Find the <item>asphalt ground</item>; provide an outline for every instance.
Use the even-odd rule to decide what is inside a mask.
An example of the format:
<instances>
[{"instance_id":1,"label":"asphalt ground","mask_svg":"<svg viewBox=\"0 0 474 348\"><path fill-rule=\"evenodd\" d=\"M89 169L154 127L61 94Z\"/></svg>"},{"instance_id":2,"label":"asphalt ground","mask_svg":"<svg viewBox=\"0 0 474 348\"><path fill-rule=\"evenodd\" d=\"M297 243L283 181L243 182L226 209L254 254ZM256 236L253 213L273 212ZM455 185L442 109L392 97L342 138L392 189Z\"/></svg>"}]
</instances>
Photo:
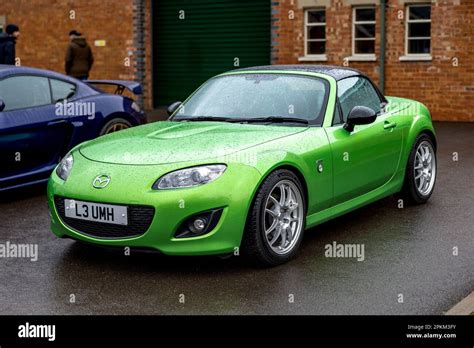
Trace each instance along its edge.
<instances>
[{"instance_id":1,"label":"asphalt ground","mask_svg":"<svg viewBox=\"0 0 474 348\"><path fill-rule=\"evenodd\" d=\"M0 258L0 314L333 314L442 314L474 290L474 182L474 124L452 123L435 123L438 137L438 176L434 193L429 202L421 206L399 208L396 196L387 198L307 231L297 258L285 265L268 269L255 268L236 257L225 259L213 257L170 257L151 254L134 254L127 256L117 252L90 247L70 240L56 238L50 230L44 185L2 194L0 198L0 243L38 243L38 260L10 258ZM330 258L325 256L325 246L334 243L364 245L365 257L363 262L353 258Z\"/></svg>"}]
</instances>

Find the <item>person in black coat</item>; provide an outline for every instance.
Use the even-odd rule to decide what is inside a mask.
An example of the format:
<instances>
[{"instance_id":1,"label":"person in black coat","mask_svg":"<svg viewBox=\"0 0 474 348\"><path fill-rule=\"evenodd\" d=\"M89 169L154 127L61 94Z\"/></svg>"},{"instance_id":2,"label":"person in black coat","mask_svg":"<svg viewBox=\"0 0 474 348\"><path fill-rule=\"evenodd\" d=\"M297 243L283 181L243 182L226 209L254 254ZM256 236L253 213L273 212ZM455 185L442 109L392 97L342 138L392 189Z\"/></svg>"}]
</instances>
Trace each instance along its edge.
<instances>
[{"instance_id":1,"label":"person in black coat","mask_svg":"<svg viewBox=\"0 0 474 348\"><path fill-rule=\"evenodd\" d=\"M0 34L0 64L15 65L16 51L15 49L16 41L20 34L20 30L18 26L14 24L10 24L6 26L6 34Z\"/></svg>"}]
</instances>

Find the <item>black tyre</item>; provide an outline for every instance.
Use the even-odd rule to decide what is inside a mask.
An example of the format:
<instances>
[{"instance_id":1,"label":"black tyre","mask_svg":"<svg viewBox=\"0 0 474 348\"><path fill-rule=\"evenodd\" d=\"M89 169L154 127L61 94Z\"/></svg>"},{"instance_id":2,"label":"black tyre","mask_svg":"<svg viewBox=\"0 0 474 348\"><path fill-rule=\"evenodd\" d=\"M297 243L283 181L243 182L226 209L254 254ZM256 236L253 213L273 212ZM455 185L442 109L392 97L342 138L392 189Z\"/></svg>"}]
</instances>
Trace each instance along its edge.
<instances>
[{"instance_id":1,"label":"black tyre","mask_svg":"<svg viewBox=\"0 0 474 348\"><path fill-rule=\"evenodd\" d=\"M242 254L258 264L266 266L275 266L289 261L296 253L303 237L306 219L306 206L304 190L300 181L294 173L288 170L282 169L273 172L265 179L258 191L250 210L242 242Z\"/></svg>"},{"instance_id":2,"label":"black tyre","mask_svg":"<svg viewBox=\"0 0 474 348\"><path fill-rule=\"evenodd\" d=\"M126 129L132 127L132 124L127 120L123 118L113 118L104 125L101 130L99 134L100 136L107 134Z\"/></svg>"},{"instance_id":3,"label":"black tyre","mask_svg":"<svg viewBox=\"0 0 474 348\"><path fill-rule=\"evenodd\" d=\"M408 160L403 187L401 193L402 198L411 204L422 204L428 201L434 189L436 179L437 171L436 151L433 142L429 136L425 134L420 134L415 141Z\"/></svg>"}]
</instances>

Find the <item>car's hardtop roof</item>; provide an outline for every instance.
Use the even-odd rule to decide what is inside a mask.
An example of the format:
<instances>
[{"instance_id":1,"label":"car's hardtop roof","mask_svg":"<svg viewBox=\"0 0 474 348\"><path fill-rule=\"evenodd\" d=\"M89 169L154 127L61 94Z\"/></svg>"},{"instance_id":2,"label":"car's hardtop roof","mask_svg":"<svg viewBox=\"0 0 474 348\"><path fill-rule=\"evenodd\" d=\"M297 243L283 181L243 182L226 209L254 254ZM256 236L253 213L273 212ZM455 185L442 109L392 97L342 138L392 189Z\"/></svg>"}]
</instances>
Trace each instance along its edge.
<instances>
[{"instance_id":1,"label":"car's hardtop roof","mask_svg":"<svg viewBox=\"0 0 474 348\"><path fill-rule=\"evenodd\" d=\"M0 78L6 77L11 74L27 74L38 75L65 80L68 80L77 84L77 80L63 74L49 70L35 68L22 66L6 65L0 64Z\"/></svg>"},{"instance_id":2,"label":"car's hardtop roof","mask_svg":"<svg viewBox=\"0 0 474 348\"><path fill-rule=\"evenodd\" d=\"M289 71L317 73L324 74L332 77L336 80L340 80L347 77L365 75L361 72L355 69L344 67L328 65L297 64L293 65L273 65L259 66L237 69L232 71L266 71L270 70L279 71Z\"/></svg>"}]
</instances>

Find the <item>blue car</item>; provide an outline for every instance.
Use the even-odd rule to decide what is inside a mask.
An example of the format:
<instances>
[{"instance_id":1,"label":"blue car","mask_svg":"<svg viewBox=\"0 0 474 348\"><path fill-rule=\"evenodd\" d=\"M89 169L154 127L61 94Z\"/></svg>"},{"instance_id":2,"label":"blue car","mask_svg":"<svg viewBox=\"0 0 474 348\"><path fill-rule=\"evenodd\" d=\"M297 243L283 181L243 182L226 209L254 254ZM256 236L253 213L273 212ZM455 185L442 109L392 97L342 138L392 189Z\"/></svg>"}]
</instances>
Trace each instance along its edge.
<instances>
[{"instance_id":1,"label":"blue car","mask_svg":"<svg viewBox=\"0 0 474 348\"><path fill-rule=\"evenodd\" d=\"M51 71L32 68L0 65L0 191L48 181L48 177L59 161L71 148L80 143L105 134L146 123L146 116L133 99L122 94L126 88L135 95L141 94L141 84L131 81L100 80L82 81ZM116 90L114 94L103 92L97 85L108 85Z\"/></svg>"}]
</instances>

